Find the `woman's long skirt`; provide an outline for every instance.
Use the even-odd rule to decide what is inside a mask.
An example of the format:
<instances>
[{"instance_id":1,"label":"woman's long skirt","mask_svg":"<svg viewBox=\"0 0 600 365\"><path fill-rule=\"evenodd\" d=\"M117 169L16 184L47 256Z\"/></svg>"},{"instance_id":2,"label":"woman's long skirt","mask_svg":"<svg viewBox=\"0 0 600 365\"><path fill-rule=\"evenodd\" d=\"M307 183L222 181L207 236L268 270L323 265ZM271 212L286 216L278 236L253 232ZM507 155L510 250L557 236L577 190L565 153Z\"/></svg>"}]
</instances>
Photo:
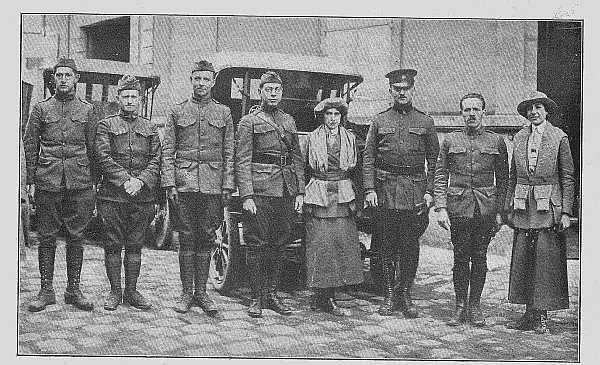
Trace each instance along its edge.
<instances>
[{"instance_id":1,"label":"woman's long skirt","mask_svg":"<svg viewBox=\"0 0 600 365\"><path fill-rule=\"evenodd\" d=\"M352 216L340 217L331 217L321 218L308 214L306 224L306 252L307 274L307 286L315 288L326 288L363 283L362 262L356 224Z\"/></svg>"}]
</instances>

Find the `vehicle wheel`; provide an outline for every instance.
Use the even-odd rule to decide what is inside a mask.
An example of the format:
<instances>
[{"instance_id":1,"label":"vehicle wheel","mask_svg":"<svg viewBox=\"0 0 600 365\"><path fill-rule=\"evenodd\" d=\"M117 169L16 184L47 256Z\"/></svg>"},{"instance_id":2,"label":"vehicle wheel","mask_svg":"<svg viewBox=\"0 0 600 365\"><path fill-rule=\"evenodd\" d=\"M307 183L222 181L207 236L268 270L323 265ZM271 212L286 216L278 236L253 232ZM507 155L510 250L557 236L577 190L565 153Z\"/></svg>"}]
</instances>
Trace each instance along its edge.
<instances>
[{"instance_id":1,"label":"vehicle wheel","mask_svg":"<svg viewBox=\"0 0 600 365\"><path fill-rule=\"evenodd\" d=\"M240 271L240 267L243 263L243 255L238 238L238 222L234 214L230 214L228 206L224 208L223 220L216 232L215 246L211 252L211 257L209 271L209 278L212 282L215 289L220 292L224 292L235 287L237 275Z\"/></svg>"},{"instance_id":2,"label":"vehicle wheel","mask_svg":"<svg viewBox=\"0 0 600 365\"><path fill-rule=\"evenodd\" d=\"M147 231L147 238L146 242L149 247L159 249L166 249L173 248L178 249L178 247L171 247L178 245L174 245L174 233L171 218L169 204L164 204L157 212Z\"/></svg>"}]
</instances>

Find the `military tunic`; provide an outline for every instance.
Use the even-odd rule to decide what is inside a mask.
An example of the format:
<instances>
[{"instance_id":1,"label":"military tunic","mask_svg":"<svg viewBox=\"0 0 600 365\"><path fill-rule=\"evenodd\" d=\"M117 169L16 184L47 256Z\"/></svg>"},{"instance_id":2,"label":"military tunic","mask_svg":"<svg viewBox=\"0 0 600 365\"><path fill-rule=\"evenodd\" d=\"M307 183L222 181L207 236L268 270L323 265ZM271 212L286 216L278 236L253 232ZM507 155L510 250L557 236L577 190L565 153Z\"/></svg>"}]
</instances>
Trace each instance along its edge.
<instances>
[{"instance_id":1,"label":"military tunic","mask_svg":"<svg viewBox=\"0 0 600 365\"><path fill-rule=\"evenodd\" d=\"M501 136L487 131L482 126L474 130L465 127L463 131L454 132L447 135L442 144L436 166L435 183L435 202L436 210L446 208L450 217L450 230L454 256L453 276L458 298L465 300L470 281L472 300L478 300L484 285L487 268L487 248L495 232L496 224L495 215L503 213L508 180L508 160L506 146Z\"/></svg>"},{"instance_id":2,"label":"military tunic","mask_svg":"<svg viewBox=\"0 0 600 365\"><path fill-rule=\"evenodd\" d=\"M194 251L210 249L215 241L215 231L222 220L222 208L221 195L225 190L234 191L234 139L233 122L229 108L212 99L201 101L193 97L175 105L170 109L164 131L163 149L162 178L161 186L166 187L176 187L179 194L178 202L174 204L179 219L177 229L182 233L180 239L180 249Z\"/></svg>"},{"instance_id":3,"label":"military tunic","mask_svg":"<svg viewBox=\"0 0 600 365\"><path fill-rule=\"evenodd\" d=\"M428 226L428 213L416 214L424 203L423 197L425 193L433 194L433 180L437 156L439 151L439 143L432 118L411 106L407 108L391 108L379 114L371 123L367 137L363 159L363 182L365 190L376 190L379 205L376 210L375 235L377 244L381 246L380 255L394 259L397 255L400 259L401 276L406 283L412 282L417 269L419 253L418 239Z\"/></svg>"},{"instance_id":4,"label":"military tunic","mask_svg":"<svg viewBox=\"0 0 600 365\"><path fill-rule=\"evenodd\" d=\"M95 144L96 152L102 175L102 182L99 189L98 198L98 209L103 222L107 238L107 245L115 249L130 246L138 248L142 246L145 232L153 218L154 212L153 205L156 198L156 190L159 180L159 168L161 156L160 143L157 128L151 121L141 117L127 117L121 114L109 117L99 122L97 132ZM136 177L144 183L138 195L130 196L122 185L132 177Z\"/></svg>"},{"instance_id":5,"label":"military tunic","mask_svg":"<svg viewBox=\"0 0 600 365\"><path fill-rule=\"evenodd\" d=\"M26 128L24 143L27 168L27 184L35 184L38 225L37 229L40 235L40 246L54 246L60 227L64 224L67 231L67 244L81 245L85 228L91 219L94 207L95 193L92 188L97 174L93 156L93 143L94 129L92 105L72 95L61 97L55 95L33 106Z\"/></svg>"},{"instance_id":6,"label":"military tunic","mask_svg":"<svg viewBox=\"0 0 600 365\"><path fill-rule=\"evenodd\" d=\"M515 229L509 286L509 302L519 304L530 304L534 309L543 310L567 309L569 305L567 270L566 259L566 247L562 245L555 229L563 213L571 215L574 196L574 168L568 138L565 133L545 121L546 125L541 140L535 169L531 172L527 155L529 137L532 131L530 126L525 127L514 136L515 146L510 173L509 194L507 198L507 209L513 213Z\"/></svg>"},{"instance_id":7,"label":"military tunic","mask_svg":"<svg viewBox=\"0 0 600 365\"><path fill-rule=\"evenodd\" d=\"M278 108L271 112L260 109L241 118L236 135L236 153L235 166L237 186L242 199L253 198L257 208L257 214L252 215L245 212L245 240L248 245L262 246L266 245L279 247L290 240L292 227L295 218L294 207L294 198L299 194L304 194L304 165L300 150L294 118Z\"/></svg>"}]
</instances>

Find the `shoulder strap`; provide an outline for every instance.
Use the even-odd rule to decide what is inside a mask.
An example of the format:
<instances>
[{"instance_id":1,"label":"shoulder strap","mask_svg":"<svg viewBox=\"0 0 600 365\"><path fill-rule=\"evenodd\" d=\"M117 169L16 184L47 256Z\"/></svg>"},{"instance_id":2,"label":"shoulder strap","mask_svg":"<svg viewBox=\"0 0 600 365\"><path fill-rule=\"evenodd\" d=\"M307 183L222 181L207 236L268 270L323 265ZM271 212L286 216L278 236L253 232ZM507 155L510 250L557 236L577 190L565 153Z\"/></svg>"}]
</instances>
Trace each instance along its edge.
<instances>
[{"instance_id":1,"label":"shoulder strap","mask_svg":"<svg viewBox=\"0 0 600 365\"><path fill-rule=\"evenodd\" d=\"M285 134L283 129L276 123L275 122L268 119L263 118L259 115L258 114L260 113L255 113L254 115L274 128L277 132L281 141L282 141L288 150L288 152L292 152L293 149L289 141L285 138Z\"/></svg>"}]
</instances>

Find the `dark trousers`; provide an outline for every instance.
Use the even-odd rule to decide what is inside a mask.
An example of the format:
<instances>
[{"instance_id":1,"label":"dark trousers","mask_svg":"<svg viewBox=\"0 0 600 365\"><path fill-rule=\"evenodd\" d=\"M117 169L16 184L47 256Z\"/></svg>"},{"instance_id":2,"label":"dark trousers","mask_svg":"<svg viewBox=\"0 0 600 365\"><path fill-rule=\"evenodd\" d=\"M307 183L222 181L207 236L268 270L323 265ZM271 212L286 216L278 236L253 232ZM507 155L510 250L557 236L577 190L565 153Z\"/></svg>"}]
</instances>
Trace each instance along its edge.
<instances>
[{"instance_id":1,"label":"dark trousers","mask_svg":"<svg viewBox=\"0 0 600 365\"><path fill-rule=\"evenodd\" d=\"M98 203L98 211L102 220L103 226L106 236L105 249L116 250L120 251L124 246L126 250L132 249L137 250L143 246L146 232L154 216L154 203L118 202L114 201L100 200Z\"/></svg>"},{"instance_id":2,"label":"dark trousers","mask_svg":"<svg viewBox=\"0 0 600 365\"><path fill-rule=\"evenodd\" d=\"M265 288L272 294L276 290L283 262L283 253L285 246L292 238L292 230L295 218L294 199L288 196L282 197L271 197L255 196L254 200L258 212L254 215L244 212L244 239L247 245L247 262L250 273L250 280L254 297L259 298Z\"/></svg>"},{"instance_id":3,"label":"dark trousers","mask_svg":"<svg viewBox=\"0 0 600 365\"><path fill-rule=\"evenodd\" d=\"M215 233L223 218L222 204L220 195L189 192L178 193L179 198L176 205L179 221L176 228L180 233L180 251L185 252L208 252L213 247L216 238Z\"/></svg>"},{"instance_id":4,"label":"dark trousers","mask_svg":"<svg viewBox=\"0 0 600 365\"><path fill-rule=\"evenodd\" d=\"M398 268L396 275L398 282L397 284L402 288L412 285L415 277L418 265L420 249L418 240L428 226L429 221L427 211L417 216L416 211L383 209L377 209L375 227L377 231L377 235L381 240L381 244L380 253L382 261L391 260L398 263Z\"/></svg>"},{"instance_id":5,"label":"dark trousers","mask_svg":"<svg viewBox=\"0 0 600 365\"><path fill-rule=\"evenodd\" d=\"M64 224L66 232L66 240L67 246L75 246L80 247L84 240L84 232L92 217L95 200L95 193L92 188L87 189L64 189L58 192L39 190L35 193L36 205L37 229L40 236L40 247L55 247L57 235Z\"/></svg>"},{"instance_id":6,"label":"dark trousers","mask_svg":"<svg viewBox=\"0 0 600 365\"><path fill-rule=\"evenodd\" d=\"M487 271L487 250L494 233L495 223L495 216L482 216L477 212L473 218L461 217L452 217L450 233L453 247L454 257L453 275L456 297L458 301L466 301L469 287L470 287L470 300L476 303L479 301L485 280Z\"/></svg>"}]
</instances>

